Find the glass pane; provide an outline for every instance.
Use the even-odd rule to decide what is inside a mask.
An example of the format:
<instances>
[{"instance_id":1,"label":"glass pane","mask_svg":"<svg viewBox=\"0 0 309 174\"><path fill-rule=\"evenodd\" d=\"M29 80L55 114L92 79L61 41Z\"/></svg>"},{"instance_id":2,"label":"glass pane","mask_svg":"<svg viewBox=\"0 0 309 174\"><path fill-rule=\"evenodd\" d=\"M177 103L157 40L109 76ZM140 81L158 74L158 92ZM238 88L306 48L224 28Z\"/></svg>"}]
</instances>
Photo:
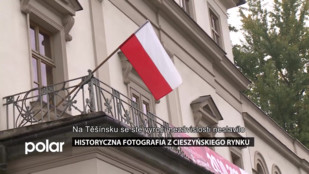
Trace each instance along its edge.
<instances>
[{"instance_id":1,"label":"glass pane","mask_svg":"<svg viewBox=\"0 0 309 174\"><path fill-rule=\"evenodd\" d=\"M52 66L46 65L46 71L47 75L46 73L47 79L47 85L49 85L53 84L53 81L52 68L53 70Z\"/></svg>"},{"instance_id":2,"label":"glass pane","mask_svg":"<svg viewBox=\"0 0 309 174\"><path fill-rule=\"evenodd\" d=\"M215 19L213 15L212 18L212 26L215 30Z\"/></svg>"},{"instance_id":3,"label":"glass pane","mask_svg":"<svg viewBox=\"0 0 309 174\"><path fill-rule=\"evenodd\" d=\"M143 100L142 109L143 113L146 114L149 112L149 103L148 103L144 101Z\"/></svg>"},{"instance_id":4,"label":"glass pane","mask_svg":"<svg viewBox=\"0 0 309 174\"><path fill-rule=\"evenodd\" d=\"M38 66L37 61L37 59L33 58L32 59L32 68L33 84L33 88L37 88L39 87L38 83L39 85L38 78L38 71L37 64ZM38 90L34 90L36 91L33 91L33 95L36 96L38 96Z\"/></svg>"},{"instance_id":5,"label":"glass pane","mask_svg":"<svg viewBox=\"0 0 309 174\"><path fill-rule=\"evenodd\" d=\"M136 105L133 107L139 108L139 97L137 95L133 94L132 95L132 101L136 102L135 103L134 105Z\"/></svg>"},{"instance_id":6,"label":"glass pane","mask_svg":"<svg viewBox=\"0 0 309 174\"><path fill-rule=\"evenodd\" d=\"M41 75L42 87L44 87L48 85L52 84L52 67L47 64L43 63L41 63ZM43 97L43 101L46 102L47 102L47 95L44 95Z\"/></svg>"},{"instance_id":7,"label":"glass pane","mask_svg":"<svg viewBox=\"0 0 309 174\"><path fill-rule=\"evenodd\" d=\"M31 41L30 45L31 43L31 48L32 50L36 50L35 41L35 32L33 28L30 28L30 43Z\"/></svg>"},{"instance_id":8,"label":"glass pane","mask_svg":"<svg viewBox=\"0 0 309 174\"><path fill-rule=\"evenodd\" d=\"M52 56L50 54L50 40L48 35L45 35L41 33L39 33L39 46L40 54L48 57Z\"/></svg>"},{"instance_id":9,"label":"glass pane","mask_svg":"<svg viewBox=\"0 0 309 174\"><path fill-rule=\"evenodd\" d=\"M184 11L185 11L189 14L190 14L189 7L189 2L190 4L189 0L183 0L183 5Z\"/></svg>"},{"instance_id":10,"label":"glass pane","mask_svg":"<svg viewBox=\"0 0 309 174\"><path fill-rule=\"evenodd\" d=\"M139 97L138 96L133 94L132 96L132 100L138 104L139 104Z\"/></svg>"},{"instance_id":11,"label":"glass pane","mask_svg":"<svg viewBox=\"0 0 309 174\"><path fill-rule=\"evenodd\" d=\"M215 30L218 34L219 33L218 22L217 18L214 22L216 22L214 24Z\"/></svg>"},{"instance_id":12,"label":"glass pane","mask_svg":"<svg viewBox=\"0 0 309 174\"><path fill-rule=\"evenodd\" d=\"M212 37L215 41L216 43L216 34L214 30L212 30Z\"/></svg>"},{"instance_id":13,"label":"glass pane","mask_svg":"<svg viewBox=\"0 0 309 174\"><path fill-rule=\"evenodd\" d=\"M213 14L211 14L211 24L213 28L217 33L219 29L218 26L218 18Z\"/></svg>"},{"instance_id":14,"label":"glass pane","mask_svg":"<svg viewBox=\"0 0 309 174\"><path fill-rule=\"evenodd\" d=\"M42 86L47 86L47 75L46 68L46 64L42 63L41 64L41 74Z\"/></svg>"},{"instance_id":15,"label":"glass pane","mask_svg":"<svg viewBox=\"0 0 309 174\"><path fill-rule=\"evenodd\" d=\"M38 87L38 75L37 60L34 58L32 58L32 70L34 85L35 88Z\"/></svg>"},{"instance_id":16,"label":"glass pane","mask_svg":"<svg viewBox=\"0 0 309 174\"><path fill-rule=\"evenodd\" d=\"M132 96L132 100L135 102L137 102L137 98L134 96Z\"/></svg>"}]
</instances>

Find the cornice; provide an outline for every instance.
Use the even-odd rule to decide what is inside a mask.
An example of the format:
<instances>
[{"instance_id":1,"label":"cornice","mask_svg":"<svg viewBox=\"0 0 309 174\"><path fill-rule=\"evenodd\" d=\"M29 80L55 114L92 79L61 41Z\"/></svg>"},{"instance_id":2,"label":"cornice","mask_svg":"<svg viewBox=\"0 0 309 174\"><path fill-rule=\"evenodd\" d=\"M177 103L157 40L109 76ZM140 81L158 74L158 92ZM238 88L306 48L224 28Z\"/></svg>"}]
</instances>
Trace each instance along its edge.
<instances>
[{"instance_id":1,"label":"cornice","mask_svg":"<svg viewBox=\"0 0 309 174\"><path fill-rule=\"evenodd\" d=\"M37 0L35 1L25 0L21 0L21 7L20 7L22 12L28 14L32 14L36 12L39 13L43 13L44 15L44 10L39 8L36 4L40 4L46 7L48 7L49 11L50 11L58 16L62 23L64 29L65 35L65 40L67 41L71 41L72 37L69 33L72 28L74 24L74 20L73 16L75 16L76 11L78 11L82 10L82 6L79 4L78 0L61 0L41 1Z\"/></svg>"},{"instance_id":2,"label":"cornice","mask_svg":"<svg viewBox=\"0 0 309 174\"><path fill-rule=\"evenodd\" d=\"M175 28L182 31L185 35L191 38L195 43L199 47L205 52L214 64L220 68L225 75L233 80L236 84L240 91L246 90L250 82L237 68L226 56L226 52L219 46L212 39L197 23L180 8L179 5L172 0L151 0L153 1L146 1L155 7L159 8L162 15L170 20L175 24ZM161 32L165 32L163 27ZM154 21L154 25L156 24Z\"/></svg>"},{"instance_id":3,"label":"cornice","mask_svg":"<svg viewBox=\"0 0 309 174\"><path fill-rule=\"evenodd\" d=\"M281 154L283 156L290 160L292 163L308 172L309 172L309 165L308 161L299 157L290 149L285 145L274 135L270 132L262 125L250 115L248 113L244 112L243 114L243 118L245 125L246 128L249 128L254 132L268 144Z\"/></svg>"},{"instance_id":4,"label":"cornice","mask_svg":"<svg viewBox=\"0 0 309 174\"><path fill-rule=\"evenodd\" d=\"M294 138L290 135L276 122L261 109L252 101L244 94L241 94L241 99L242 103L246 103L252 107L258 114L261 118L265 120L265 122L266 122L270 123L272 127L276 128L285 138L289 139L291 143L296 143L297 141L299 145L300 145L307 150L298 140ZM260 123L262 122L257 120L255 120ZM266 126L264 125L263 125L264 127Z\"/></svg>"},{"instance_id":5,"label":"cornice","mask_svg":"<svg viewBox=\"0 0 309 174\"><path fill-rule=\"evenodd\" d=\"M249 84L251 83L251 81L243 75L233 62L225 56L225 58L221 60L221 62L220 63L223 68L224 66L226 71L227 70L226 74L230 77L235 79L236 78L239 86L241 90L242 91L247 89Z\"/></svg>"}]
</instances>

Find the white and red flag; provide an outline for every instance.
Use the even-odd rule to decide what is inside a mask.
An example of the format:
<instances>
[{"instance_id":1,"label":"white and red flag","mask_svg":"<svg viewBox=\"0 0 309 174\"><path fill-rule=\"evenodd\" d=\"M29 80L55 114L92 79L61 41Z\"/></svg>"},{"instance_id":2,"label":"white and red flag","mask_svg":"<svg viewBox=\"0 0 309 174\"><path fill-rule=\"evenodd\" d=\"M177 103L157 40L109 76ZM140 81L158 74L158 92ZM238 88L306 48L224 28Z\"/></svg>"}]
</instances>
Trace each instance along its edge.
<instances>
[{"instance_id":1,"label":"white and red flag","mask_svg":"<svg viewBox=\"0 0 309 174\"><path fill-rule=\"evenodd\" d=\"M166 95L181 84L182 82L181 76L179 74L170 58L165 50L161 44L150 22L149 21L145 24L127 40L120 46L121 50L135 69L146 85L153 95L156 100L158 100Z\"/></svg>"}]
</instances>

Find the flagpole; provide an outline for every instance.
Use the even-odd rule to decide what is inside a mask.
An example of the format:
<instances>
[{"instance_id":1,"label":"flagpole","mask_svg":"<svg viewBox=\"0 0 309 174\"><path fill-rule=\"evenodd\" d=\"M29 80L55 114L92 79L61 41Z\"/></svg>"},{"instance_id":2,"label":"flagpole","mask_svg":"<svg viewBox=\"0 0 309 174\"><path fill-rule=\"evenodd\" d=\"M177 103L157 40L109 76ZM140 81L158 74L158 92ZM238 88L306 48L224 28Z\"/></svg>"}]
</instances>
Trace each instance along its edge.
<instances>
[{"instance_id":1,"label":"flagpole","mask_svg":"<svg viewBox=\"0 0 309 174\"><path fill-rule=\"evenodd\" d=\"M144 24L139 27L134 33L135 34L148 23L150 23L150 21L148 19Z\"/></svg>"},{"instance_id":2,"label":"flagpole","mask_svg":"<svg viewBox=\"0 0 309 174\"><path fill-rule=\"evenodd\" d=\"M112 57L112 55L116 53L117 51L126 41L130 39L132 35L136 34L140 29L148 23L151 21L147 20L144 24L139 27L134 33L134 34L131 35L120 45L104 60L92 71L92 74L95 72L104 64Z\"/></svg>"},{"instance_id":3,"label":"flagpole","mask_svg":"<svg viewBox=\"0 0 309 174\"><path fill-rule=\"evenodd\" d=\"M119 45L113 52L108 55L110 56L106 56L108 57L102 61L97 67L90 72L88 73L91 73L87 76L92 76L94 73L95 72L102 66L117 52L120 47ZM61 99L61 101L57 103L56 107L58 107L65 99L66 98L69 96L78 89L83 82L82 80L77 86L76 85L74 89L73 87L73 90L68 93L65 97Z\"/></svg>"},{"instance_id":4,"label":"flagpole","mask_svg":"<svg viewBox=\"0 0 309 174\"><path fill-rule=\"evenodd\" d=\"M117 52L120 47L119 45L109 56L105 59L94 69L93 69L91 73L94 74L94 72L95 72L103 65Z\"/></svg>"},{"instance_id":5,"label":"flagpole","mask_svg":"<svg viewBox=\"0 0 309 174\"><path fill-rule=\"evenodd\" d=\"M106 56L108 57L102 61L99 65L90 72L89 76L92 76L94 73L95 72L109 60L118 50L123 44L122 44L118 46L113 52L108 55L110 56ZM65 99L66 98L79 88L80 86L83 82L82 80L78 85L73 88L73 90L68 93L65 97L61 99L61 101L57 103L56 107L58 107ZM131 35L122 43L124 43L131 38L131 36L135 34L137 32L145 25L150 21L148 20L141 26Z\"/></svg>"},{"instance_id":6,"label":"flagpole","mask_svg":"<svg viewBox=\"0 0 309 174\"><path fill-rule=\"evenodd\" d=\"M136 34L140 29L148 23L151 21L148 20L142 25L132 34L120 45L104 60L92 71L92 74L95 72L104 64L111 58L113 54L115 54L120 47L128 40L132 37L132 35Z\"/></svg>"}]
</instances>

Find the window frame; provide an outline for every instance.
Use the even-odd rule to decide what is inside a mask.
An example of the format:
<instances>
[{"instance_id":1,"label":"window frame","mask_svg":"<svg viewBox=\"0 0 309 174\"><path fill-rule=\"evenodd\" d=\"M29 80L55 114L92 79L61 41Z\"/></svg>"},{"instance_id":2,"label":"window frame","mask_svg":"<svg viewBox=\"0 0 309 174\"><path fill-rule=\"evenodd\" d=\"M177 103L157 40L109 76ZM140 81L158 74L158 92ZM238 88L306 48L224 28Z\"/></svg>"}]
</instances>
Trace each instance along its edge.
<instances>
[{"instance_id":1,"label":"window frame","mask_svg":"<svg viewBox=\"0 0 309 174\"><path fill-rule=\"evenodd\" d=\"M79 4L78 0L64 1L41 1L35 0L31 1L27 0L20 0L20 10L25 16L27 27L27 32L30 33L30 26L34 23L38 25L44 29L50 35L51 49L51 57L53 62L49 62L49 59L41 59L50 63L54 63L57 69L53 73L53 83L56 83L68 80L68 66L67 59L66 42L72 40L72 36L69 33L74 24L74 16L77 11L82 10L82 6ZM32 51L30 37L28 33L29 55L29 62L31 77L31 81L34 81L32 71L33 67L32 62ZM63 12L64 13L59 13L59 10ZM44 58L43 56L40 58Z\"/></svg>"},{"instance_id":2,"label":"window frame","mask_svg":"<svg viewBox=\"0 0 309 174\"><path fill-rule=\"evenodd\" d=\"M220 22L220 18L218 14L212 9L214 8L209 7L208 9L209 13L210 27L211 32L211 36L213 40L217 45L222 46L222 34Z\"/></svg>"},{"instance_id":3,"label":"window frame","mask_svg":"<svg viewBox=\"0 0 309 174\"><path fill-rule=\"evenodd\" d=\"M29 36L32 29L34 32L34 41L35 49L34 51L31 47L31 61L36 60L36 71L34 66L32 66L33 82L35 87L37 85L38 88L46 87L43 85L42 78L42 69L41 64L44 64L50 68L51 68L51 73L46 72L46 84L47 86L52 84L53 82L53 72L56 67L55 63L53 59L52 43L51 38L52 40L52 34L39 25L32 21L30 21L29 34ZM40 52L39 39L39 35L40 33L48 36L49 48L50 56L42 55ZM34 79L34 75L36 72L37 78L38 79ZM30 37L30 43L32 46L32 40ZM34 81L37 80L37 82Z\"/></svg>"},{"instance_id":4,"label":"window frame","mask_svg":"<svg viewBox=\"0 0 309 174\"><path fill-rule=\"evenodd\" d=\"M153 117L155 109L154 107L155 107L153 96L147 91L137 84L135 82L131 81L131 82L127 84L128 93L130 98L135 104L132 103L133 105L138 111L135 111L135 117L131 119L133 119L135 124L140 127L154 127L153 123L155 120L155 118ZM148 110L145 112L143 108L143 103L146 102L148 103ZM136 96L138 101L136 103L133 99L134 96Z\"/></svg>"},{"instance_id":5,"label":"window frame","mask_svg":"<svg viewBox=\"0 0 309 174\"><path fill-rule=\"evenodd\" d=\"M30 29L31 27L34 31L35 37L35 50L32 49L32 51L39 56L40 56L48 61L49 60L53 60L52 49L52 41L51 43L52 34L53 33L49 32L41 26L30 20ZM40 52L39 41L39 37L38 37L41 32L42 34L43 35L47 35L49 38L49 49L50 53L49 57L48 55L42 55Z\"/></svg>"},{"instance_id":6,"label":"window frame","mask_svg":"<svg viewBox=\"0 0 309 174\"><path fill-rule=\"evenodd\" d=\"M243 165L242 151L243 150L237 147L230 147L229 150L230 148L231 161L233 164L241 168L245 167ZM236 164L233 160L233 155L239 158L240 162L239 160L239 164Z\"/></svg>"},{"instance_id":7,"label":"window frame","mask_svg":"<svg viewBox=\"0 0 309 174\"><path fill-rule=\"evenodd\" d=\"M137 96L139 101L138 100L137 105L138 109L146 115L148 114L148 112L149 112L154 113L154 101L151 99L153 98L151 94L142 88L137 84L133 82L130 82L127 86L129 95L131 100L132 100L133 96ZM145 113L143 109L143 104L144 102L148 103L148 111Z\"/></svg>"},{"instance_id":8,"label":"window frame","mask_svg":"<svg viewBox=\"0 0 309 174\"><path fill-rule=\"evenodd\" d=\"M258 173L259 171L259 166L261 169L263 174L269 174L267 166L265 161L261 153L257 151L256 150L254 157L254 165L253 172L257 174L260 174Z\"/></svg>"},{"instance_id":9,"label":"window frame","mask_svg":"<svg viewBox=\"0 0 309 174\"><path fill-rule=\"evenodd\" d=\"M194 0L180 0L176 2L178 6L179 6L185 11L187 15L191 17L192 19L196 20L196 15L194 3Z\"/></svg>"},{"instance_id":10,"label":"window frame","mask_svg":"<svg viewBox=\"0 0 309 174\"><path fill-rule=\"evenodd\" d=\"M190 0L180 0L181 6L184 11L188 14L190 15L191 14L191 10L190 6L191 8Z\"/></svg>"},{"instance_id":11,"label":"window frame","mask_svg":"<svg viewBox=\"0 0 309 174\"><path fill-rule=\"evenodd\" d=\"M147 87L134 69L130 62L128 60L121 51L117 52L121 62L122 69L123 81L127 88L127 94L132 100L132 91L130 90L131 88L135 90L138 94L135 95L142 95L147 99L149 100L149 109L152 114L155 114L155 104L160 102L158 101L156 101Z\"/></svg>"},{"instance_id":12,"label":"window frame","mask_svg":"<svg viewBox=\"0 0 309 174\"><path fill-rule=\"evenodd\" d=\"M281 174L282 173L278 166L274 164L273 163L272 170L272 174Z\"/></svg>"},{"instance_id":13,"label":"window frame","mask_svg":"<svg viewBox=\"0 0 309 174\"><path fill-rule=\"evenodd\" d=\"M145 121L145 126L149 126L153 127L153 121L155 121L153 117L155 114L155 104L159 102L160 101L156 101L147 87L134 69L133 67L128 60L121 51L120 52L119 50L118 55L120 59L122 68L123 81L127 88L127 95L129 99L133 101L132 99L133 95L137 96L139 99L139 105L138 103L132 103L132 106L137 108L135 109L140 110L136 112L137 116L137 118L133 118L135 123L139 124L139 126L142 126L140 122L138 121L141 119L145 120L144 114L148 116L146 123ZM145 100L149 103L149 110L146 114L143 110L142 105ZM138 106L135 106L135 104L138 104Z\"/></svg>"}]
</instances>

